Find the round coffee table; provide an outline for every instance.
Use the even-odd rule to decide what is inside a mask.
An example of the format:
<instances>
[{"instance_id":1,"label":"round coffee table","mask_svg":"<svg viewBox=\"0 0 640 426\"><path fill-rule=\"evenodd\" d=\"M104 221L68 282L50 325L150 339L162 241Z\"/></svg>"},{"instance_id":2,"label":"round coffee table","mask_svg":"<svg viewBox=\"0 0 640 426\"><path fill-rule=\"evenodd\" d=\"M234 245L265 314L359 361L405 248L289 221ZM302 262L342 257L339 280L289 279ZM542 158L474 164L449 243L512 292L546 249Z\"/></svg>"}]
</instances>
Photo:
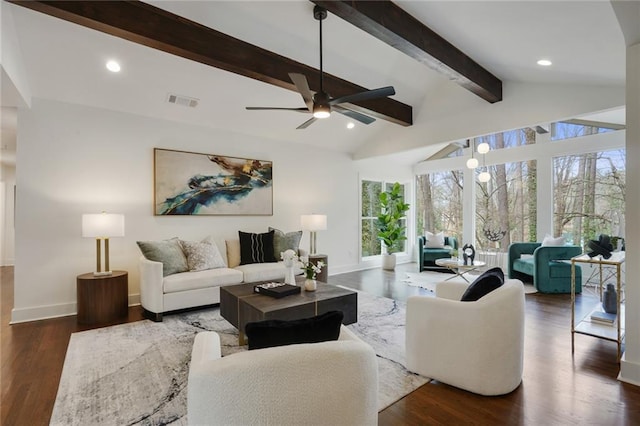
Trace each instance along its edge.
<instances>
[{"instance_id":1,"label":"round coffee table","mask_svg":"<svg viewBox=\"0 0 640 426\"><path fill-rule=\"evenodd\" d=\"M444 267L453 271L457 274L445 280L446 281L457 277L458 276L462 277L465 281L470 282L464 275L472 271L478 270L480 268L486 266L486 262L475 260L472 265L465 265L463 261L458 259L452 258L442 258L435 261L436 265L439 266Z\"/></svg>"}]
</instances>

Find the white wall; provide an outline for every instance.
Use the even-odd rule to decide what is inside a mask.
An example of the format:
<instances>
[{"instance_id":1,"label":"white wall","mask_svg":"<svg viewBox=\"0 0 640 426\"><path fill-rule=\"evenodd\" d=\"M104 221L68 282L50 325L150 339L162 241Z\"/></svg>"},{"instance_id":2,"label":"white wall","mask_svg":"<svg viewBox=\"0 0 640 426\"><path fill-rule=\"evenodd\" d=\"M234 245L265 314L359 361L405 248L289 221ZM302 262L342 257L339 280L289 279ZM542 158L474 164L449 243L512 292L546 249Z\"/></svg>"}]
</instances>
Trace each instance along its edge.
<instances>
[{"instance_id":1,"label":"white wall","mask_svg":"<svg viewBox=\"0 0 640 426\"><path fill-rule=\"evenodd\" d=\"M95 242L81 237L81 214L104 211L125 214L126 226L125 237L111 239L111 269L128 270L130 301L135 302L139 291L137 260L140 254L135 242L139 240L161 239L177 236L184 239L200 239L211 234L215 236L220 249L224 250L224 239L237 238L237 231L264 232L271 226L287 231L300 229L299 215L310 213L325 213L328 217L328 230L318 233L318 248L330 258L330 274L359 268L358 187L359 166L344 154L275 141L263 140L232 133L34 98L31 110L19 110L17 166L18 206L16 221L15 305L12 316L14 322L76 313L76 275L95 269ZM237 216L153 217L153 147L260 159L273 161L274 216ZM410 168L401 168L398 175L411 176ZM308 247L308 236L305 232L301 246ZM385 173L390 174L394 166L385 164Z\"/></svg>"},{"instance_id":2,"label":"white wall","mask_svg":"<svg viewBox=\"0 0 640 426\"><path fill-rule=\"evenodd\" d=\"M2 164L0 170L0 257L0 266L6 266L13 265L15 257L14 240L15 233L14 222L14 199L15 177L15 166L12 165Z\"/></svg>"}]
</instances>

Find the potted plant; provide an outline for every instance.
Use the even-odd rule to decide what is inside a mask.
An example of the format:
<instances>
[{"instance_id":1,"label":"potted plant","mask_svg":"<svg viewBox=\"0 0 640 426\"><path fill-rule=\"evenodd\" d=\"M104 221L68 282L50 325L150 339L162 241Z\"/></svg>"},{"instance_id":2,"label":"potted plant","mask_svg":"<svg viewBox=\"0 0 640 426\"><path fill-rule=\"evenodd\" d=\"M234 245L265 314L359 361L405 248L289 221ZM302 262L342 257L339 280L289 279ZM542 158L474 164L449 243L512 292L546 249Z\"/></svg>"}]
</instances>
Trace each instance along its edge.
<instances>
[{"instance_id":1,"label":"potted plant","mask_svg":"<svg viewBox=\"0 0 640 426\"><path fill-rule=\"evenodd\" d=\"M382 212L378 215L377 222L378 231L377 236L383 243L382 267L386 270L393 270L397 261L394 253L401 250L399 243L406 240L405 232L406 227L402 225L401 220L409 209L409 205L403 201L402 187L397 181L390 189L381 193L379 197Z\"/></svg>"}]
</instances>

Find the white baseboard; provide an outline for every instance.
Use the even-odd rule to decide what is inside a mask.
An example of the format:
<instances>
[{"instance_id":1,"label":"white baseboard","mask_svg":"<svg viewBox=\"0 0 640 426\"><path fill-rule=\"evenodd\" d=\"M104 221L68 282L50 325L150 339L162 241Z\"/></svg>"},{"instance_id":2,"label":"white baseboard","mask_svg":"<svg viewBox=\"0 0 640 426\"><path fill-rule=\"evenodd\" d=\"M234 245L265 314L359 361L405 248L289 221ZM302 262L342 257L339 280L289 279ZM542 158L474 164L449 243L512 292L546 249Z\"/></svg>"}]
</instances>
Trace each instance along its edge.
<instances>
[{"instance_id":1,"label":"white baseboard","mask_svg":"<svg viewBox=\"0 0 640 426\"><path fill-rule=\"evenodd\" d=\"M382 264L381 257L377 257L372 260L368 260L357 264L338 267L329 267L329 276L345 273L361 271L370 269L381 268ZM399 257L397 260L397 264L402 264L411 263L415 261L408 256L404 258Z\"/></svg>"},{"instance_id":2,"label":"white baseboard","mask_svg":"<svg viewBox=\"0 0 640 426\"><path fill-rule=\"evenodd\" d=\"M76 315L77 311L77 304L73 302L71 303L39 306L24 308L16 308L12 309L12 314L10 324L34 321L55 318L73 315Z\"/></svg>"},{"instance_id":3,"label":"white baseboard","mask_svg":"<svg viewBox=\"0 0 640 426\"><path fill-rule=\"evenodd\" d=\"M620 372L618 376L618 380L627 383L637 386L640 386L640 364L626 361L625 357L626 355L626 351L622 356L620 363Z\"/></svg>"},{"instance_id":4,"label":"white baseboard","mask_svg":"<svg viewBox=\"0 0 640 426\"><path fill-rule=\"evenodd\" d=\"M42 320L75 315L77 314L77 302L69 302L71 303L37 306L35 307L12 309L12 312L10 324L14 324ZM135 306L140 304L140 294L130 294L128 297L128 306Z\"/></svg>"}]
</instances>

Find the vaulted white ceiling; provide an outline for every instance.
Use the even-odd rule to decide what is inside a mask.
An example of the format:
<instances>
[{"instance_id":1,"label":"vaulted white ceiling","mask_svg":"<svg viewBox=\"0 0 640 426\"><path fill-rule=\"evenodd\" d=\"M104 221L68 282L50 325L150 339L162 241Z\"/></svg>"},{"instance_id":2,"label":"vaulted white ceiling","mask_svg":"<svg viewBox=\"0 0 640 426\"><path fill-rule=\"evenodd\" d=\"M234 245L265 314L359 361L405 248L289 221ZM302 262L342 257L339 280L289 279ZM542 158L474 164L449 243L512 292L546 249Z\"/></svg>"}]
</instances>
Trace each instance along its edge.
<instances>
[{"instance_id":1,"label":"vaulted white ceiling","mask_svg":"<svg viewBox=\"0 0 640 426\"><path fill-rule=\"evenodd\" d=\"M268 111L245 111L244 106L305 106L297 93L181 58L13 5L6 5L12 14L33 97L47 98L215 128L224 128L253 136L321 147L354 154L381 134L390 135L402 127L380 120L368 126L357 123L352 131L345 128L350 119L339 114L318 121L305 130L295 130L309 116L292 112ZM576 84L609 87L624 87L625 49L623 36L609 1L396 1L398 5L505 82L568 85ZM436 96L447 91L461 91L456 100L461 108L484 101L422 64L330 13L324 24L324 67L327 72L368 88L394 85L396 92L394 99L413 106L414 124L427 123L439 114ZM153 5L313 67L318 67L318 24L312 15L313 4L303 0L290 1L152 1ZM198 107L192 109L166 103L169 92L200 99ZM108 73L104 64L110 58L119 60L123 70L117 74ZM535 64L541 58L551 59L553 66L544 68Z\"/></svg>"}]
</instances>

